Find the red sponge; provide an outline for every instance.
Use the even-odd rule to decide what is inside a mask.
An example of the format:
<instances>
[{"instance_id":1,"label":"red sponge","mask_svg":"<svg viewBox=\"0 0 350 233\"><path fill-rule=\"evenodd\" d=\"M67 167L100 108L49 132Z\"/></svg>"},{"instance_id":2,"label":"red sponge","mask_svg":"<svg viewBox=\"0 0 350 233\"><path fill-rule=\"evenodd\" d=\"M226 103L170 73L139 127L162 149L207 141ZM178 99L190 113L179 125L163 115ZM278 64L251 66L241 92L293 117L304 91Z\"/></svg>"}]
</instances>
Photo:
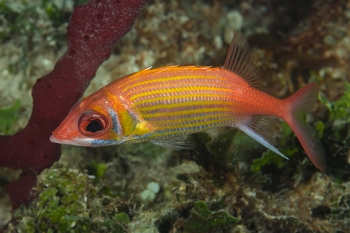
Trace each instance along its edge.
<instances>
[{"instance_id":1,"label":"red sponge","mask_svg":"<svg viewBox=\"0 0 350 233\"><path fill-rule=\"evenodd\" d=\"M7 186L7 190L10 196L14 208L29 201L29 191L36 183L36 174L49 167L60 158L60 146L49 141L50 134L59 124L67 114L72 105L80 98L102 62L109 57L116 43L125 33L129 31L142 7L146 4L149 0L92 0L86 4L75 8L70 20L67 35L69 47L66 52L59 60L51 73L37 80L32 92L34 103L33 111L28 124L23 130L12 136L0 136L0 166L24 170L19 180Z\"/></svg>"}]
</instances>

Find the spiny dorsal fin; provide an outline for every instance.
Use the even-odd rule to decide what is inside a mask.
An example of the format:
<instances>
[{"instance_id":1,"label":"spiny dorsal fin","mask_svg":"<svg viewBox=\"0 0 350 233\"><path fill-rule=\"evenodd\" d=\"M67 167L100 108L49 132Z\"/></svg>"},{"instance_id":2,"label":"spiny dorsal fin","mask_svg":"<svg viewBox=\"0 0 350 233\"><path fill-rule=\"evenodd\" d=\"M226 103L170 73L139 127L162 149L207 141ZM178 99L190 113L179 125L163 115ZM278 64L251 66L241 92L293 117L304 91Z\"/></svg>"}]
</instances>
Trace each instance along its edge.
<instances>
[{"instance_id":1,"label":"spiny dorsal fin","mask_svg":"<svg viewBox=\"0 0 350 233\"><path fill-rule=\"evenodd\" d=\"M246 39L242 33L238 31L236 31L232 40L223 68L231 71L235 73L248 82L249 86L255 87L260 86L261 80L261 75L259 67L256 65L256 61L253 55L250 47Z\"/></svg>"}]
</instances>

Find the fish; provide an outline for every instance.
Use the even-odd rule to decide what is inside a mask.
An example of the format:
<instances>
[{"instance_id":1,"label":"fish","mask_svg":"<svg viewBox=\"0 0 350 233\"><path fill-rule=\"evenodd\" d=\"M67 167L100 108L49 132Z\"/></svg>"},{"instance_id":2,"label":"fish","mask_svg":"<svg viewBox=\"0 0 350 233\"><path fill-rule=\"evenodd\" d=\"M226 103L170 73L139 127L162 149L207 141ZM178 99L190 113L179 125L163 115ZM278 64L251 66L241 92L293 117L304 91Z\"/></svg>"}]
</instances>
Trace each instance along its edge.
<instances>
[{"instance_id":1,"label":"fish","mask_svg":"<svg viewBox=\"0 0 350 233\"><path fill-rule=\"evenodd\" d=\"M79 146L97 147L149 141L157 145L175 149L193 149L195 145L188 135L221 127L233 127L239 129L262 145L279 155L286 158L275 146L275 142L270 121L271 117L283 119L292 129L312 163L320 170L325 169L325 152L321 142L315 130L304 120L303 116L313 109L318 97L318 87L316 83L310 83L304 86L291 96L285 99L279 99L260 90L259 86L262 80L260 70L252 51L244 35L238 31L233 36L224 65L220 67L200 66L167 66L156 68L147 68L135 73L127 75L114 81L78 102L72 107L67 116L53 132L50 138L51 142Z\"/></svg>"}]
</instances>

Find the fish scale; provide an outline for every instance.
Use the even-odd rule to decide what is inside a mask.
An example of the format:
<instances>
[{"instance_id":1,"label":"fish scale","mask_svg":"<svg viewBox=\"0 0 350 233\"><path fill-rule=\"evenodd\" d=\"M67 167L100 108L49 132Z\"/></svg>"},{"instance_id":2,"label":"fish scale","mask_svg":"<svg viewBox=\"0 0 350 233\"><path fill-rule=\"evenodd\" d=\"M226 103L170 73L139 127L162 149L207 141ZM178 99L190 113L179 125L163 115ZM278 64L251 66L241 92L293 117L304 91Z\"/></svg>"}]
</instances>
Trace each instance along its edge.
<instances>
[{"instance_id":1,"label":"fish scale","mask_svg":"<svg viewBox=\"0 0 350 233\"><path fill-rule=\"evenodd\" d=\"M317 134L304 120L301 116L311 110L317 99L318 89L315 83L308 84L289 98L281 100L261 91L257 87L261 79L261 75L246 39L241 33L236 32L230 46L224 67L194 66L167 66L154 69L148 68L121 78L104 87L73 106L67 117L63 121L50 138L51 142L83 146L101 146L150 141L158 145L178 149L193 149L194 145L187 136L191 134L219 127L236 127L264 146L283 157L287 158L274 146L273 129L269 124L271 116L284 119L296 135L308 156L315 166L322 170L325 166L325 153Z\"/></svg>"}]
</instances>

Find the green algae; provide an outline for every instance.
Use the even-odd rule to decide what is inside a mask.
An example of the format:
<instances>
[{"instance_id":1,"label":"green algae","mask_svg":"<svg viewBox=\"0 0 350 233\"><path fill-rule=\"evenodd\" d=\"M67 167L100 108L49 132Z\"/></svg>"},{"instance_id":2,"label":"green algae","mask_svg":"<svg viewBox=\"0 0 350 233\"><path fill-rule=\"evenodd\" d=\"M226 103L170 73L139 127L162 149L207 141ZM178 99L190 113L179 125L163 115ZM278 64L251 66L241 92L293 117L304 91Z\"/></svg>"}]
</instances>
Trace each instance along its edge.
<instances>
[{"instance_id":1,"label":"green algae","mask_svg":"<svg viewBox=\"0 0 350 233\"><path fill-rule=\"evenodd\" d=\"M345 90L341 97L336 101L331 101L321 94L319 97L319 99L324 106L326 106L329 112L329 121L331 124L331 129L327 130L332 132L332 136L339 142L343 142L344 145L348 145L350 141L350 125L349 127L350 119L350 83L346 82L344 84ZM324 124L318 122L319 127L322 137L325 130L327 126L323 126Z\"/></svg>"},{"instance_id":2,"label":"green algae","mask_svg":"<svg viewBox=\"0 0 350 233\"><path fill-rule=\"evenodd\" d=\"M293 155L299 152L300 152L299 146L295 143L297 141L291 139L293 135L293 132L286 122L285 124L285 121L282 125L280 135L278 142L278 147L282 154L289 158L293 157ZM251 165L251 171L256 172L260 171L264 166L273 164L277 166L277 168L281 169L287 165L289 161L275 153L270 150L266 150L262 155L260 158L254 159Z\"/></svg>"},{"instance_id":3,"label":"green algae","mask_svg":"<svg viewBox=\"0 0 350 233\"><path fill-rule=\"evenodd\" d=\"M95 181L98 182L104 176L107 169L107 165L104 163L100 163L96 161L92 161L90 166L89 173L95 176Z\"/></svg>"},{"instance_id":4,"label":"green algae","mask_svg":"<svg viewBox=\"0 0 350 233\"><path fill-rule=\"evenodd\" d=\"M150 219L162 219L164 209L170 209L171 220L158 229L160 233L171 232L184 232L184 228L173 229L181 220L188 232L195 232L194 226L200 222L212 221L213 213L224 208L226 212L239 217L241 225L235 226L233 222L214 227L208 224L204 232L323 232L327 231L348 232L349 220L349 190L342 190L340 196L330 189L331 185L325 176L315 179L319 173L311 169L312 173L301 166L295 167L295 158L305 158L297 155L301 150L292 132L283 133L290 128L282 125L282 133L277 141L279 149L291 159L288 161L268 150L264 152L261 158L255 160L264 150L259 144L242 133L228 132L216 139L203 132L197 138L200 145L207 145L190 159L201 166L200 172L193 174L182 173L178 176L186 182L183 186L171 180L172 173L163 171L173 169L178 164L169 158L170 163L158 162L165 149L148 143L135 145L125 145L110 149L103 155L97 154L96 149L87 156L82 156L86 162L89 156L94 162L82 164L78 173L86 176L84 169L91 169L88 173L96 178L82 182L86 185L96 185L96 189L90 189L94 193L99 193L89 197L91 205L86 207L91 217L87 218L77 212L66 213L74 199L79 203L81 196L68 195L61 191L61 187L51 187L47 189L46 198L37 200L44 203L52 200L52 206L48 210L56 205L58 214L46 213L52 220L41 220L42 229L48 229L47 232L56 232L60 230L43 225L53 225L52 221L61 221L67 232L127 232L128 226L142 224L143 228L138 232L157 232ZM326 99L323 103L328 109L329 119L317 117L318 109L313 113L318 121L314 126L322 139L329 145L328 138L333 137L332 128L336 129L336 143L345 140L344 133L348 127L345 103L339 104L322 96ZM284 171L295 170L301 182L276 194L262 191L261 184L253 180L254 177L261 177L261 173L252 174L243 170L244 166L251 167L257 166L255 170L266 170L268 178L279 176L283 179L279 182L272 185L280 186L292 177L290 173L280 174L269 170L272 166ZM166 11L156 10L162 15L171 17L171 20L161 18L162 27L142 27L146 28L156 28L156 33L152 32L142 34L141 25L137 32L140 38L151 41L152 50L156 54L158 48L152 45L167 45L151 35L164 35L162 28L169 30L180 28L182 29L169 35L181 35L186 27L174 19L173 12L177 11L176 7L166 8ZM161 186L167 185L167 199L161 190L155 202L150 202L139 208L140 203L132 198L144 190L148 183L158 177L162 177ZM103 160L95 157L116 157L121 155L124 163L128 166L124 175L114 176L107 170ZM208 42L203 39L199 40L186 31L190 37L197 41L188 43L184 37L175 40L185 52L187 48L181 41L191 45L191 50L199 50L194 46L200 46L204 43L210 44L212 39ZM33 231L38 231L34 213L28 213L17 219L22 225L28 220L28 227L32 224ZM176 52L181 50L171 44L168 48L159 46L161 51L165 51L173 57L181 57ZM215 209L211 203L223 195L227 201ZM108 207L120 209L120 205L124 205L123 212L102 214ZM155 59L154 64L160 65L164 62L178 64L178 60ZM137 47L123 44L119 47L124 47L137 58L138 51L132 50ZM112 200L120 191L129 198ZM182 158L189 152L180 151L173 157ZM345 160L335 165L336 170L349 163ZM38 184L38 192L46 190L41 180ZM199 32L192 20L190 27L193 33ZM284 68L276 61L276 72L282 72ZM229 178L224 182L216 182L222 174ZM342 184L346 179L332 177L333 181ZM142 169L144 177L137 177L134 171ZM284 59L294 63L293 57L287 53ZM28 211L37 211L38 203L34 206L30 205ZM263 53L265 59L269 57L269 48L265 48L267 52ZM149 18L140 20L158 25ZM209 51L218 60L217 51ZM168 21L173 21L174 25L163 26ZM214 63L206 58L205 64L213 65ZM327 78L319 76L318 83L322 82ZM198 204L197 200L205 200L204 205ZM230 183L226 181L237 178L237 182ZM256 7L247 4L253 11L257 11ZM249 32L254 35L253 29L243 28ZM335 150L326 147L332 155ZM128 188L132 182L139 184ZM327 198L333 199L334 207ZM124 41L133 41L128 36ZM225 216L220 216L219 220L225 220ZM268 67L268 60L262 67ZM326 84L325 89L329 89L331 85ZM117 193L114 186L120 186ZM109 175L112 182L106 181ZM305 63L301 62L301 67L305 67ZM203 64L192 61L191 64ZM62 179L58 174L55 179ZM304 22L296 21L302 26ZM91 193L88 188L85 194ZM337 117L345 114L345 118ZM176 200L174 196L182 196ZM329 214L327 206L332 210ZM200 13L200 7L195 9ZM295 76L292 82L295 86ZM264 36L258 35L259 40ZM336 111L340 107L344 110ZM108 167L112 162L108 160ZM117 181L124 180L116 185ZM174 47L176 51L169 50ZM244 22L249 22L248 17ZM205 52L204 57L209 57ZM220 66L222 61L217 61ZM309 191L304 191L313 186ZM154 12L150 15L154 18ZM71 155L78 152L70 152Z\"/></svg>"},{"instance_id":5,"label":"green algae","mask_svg":"<svg viewBox=\"0 0 350 233\"><path fill-rule=\"evenodd\" d=\"M3 17L3 22L6 26L5 30L2 30L0 34L0 41L14 35L21 35L26 37L31 38L36 35L40 34L40 30L42 30L41 25L37 23L39 19L40 20L46 20L46 23L50 23L55 28L62 26L64 24L68 23L69 18L73 5L72 3L66 0L59 2L55 2L47 0L34 1L19 0L14 4L10 2L6 1L0 1L0 12ZM79 5L83 4L87 2L87 0L78 0L74 1L74 5ZM22 7L18 7L16 4L20 5Z\"/></svg>"},{"instance_id":6,"label":"green algae","mask_svg":"<svg viewBox=\"0 0 350 233\"><path fill-rule=\"evenodd\" d=\"M192 205L194 205L191 211L190 217L184 222L183 227L186 232L191 232L195 233L198 232L211 232L215 231L215 229L219 227L223 228L227 227L231 227L239 221L239 219L230 215L227 211L221 210L215 211L211 211L207 205L207 203L203 201L197 201Z\"/></svg>"},{"instance_id":7,"label":"green algae","mask_svg":"<svg viewBox=\"0 0 350 233\"><path fill-rule=\"evenodd\" d=\"M85 174L75 169L61 168L53 168L43 172L40 176L39 184L37 188L39 192L38 198L27 208L23 206L16 211L13 215L18 219L23 218L18 228L26 232L116 232L121 233L126 232L127 226L130 220L126 213L121 212L114 215L105 215L103 209L103 205L98 197L98 191L96 187L92 185L92 179Z\"/></svg>"},{"instance_id":8,"label":"green algae","mask_svg":"<svg viewBox=\"0 0 350 233\"><path fill-rule=\"evenodd\" d=\"M256 159L254 159L252 164L251 167L251 171L256 172L260 171L264 166L274 164L280 169L287 165L286 164L285 159L273 152L269 150L268 150L264 152L260 158ZM295 149L291 152L293 152L297 151L297 149Z\"/></svg>"},{"instance_id":9,"label":"green algae","mask_svg":"<svg viewBox=\"0 0 350 233\"><path fill-rule=\"evenodd\" d=\"M18 99L13 105L6 107L0 108L0 134L9 135L14 133L14 126L18 119L18 113L20 106L20 102Z\"/></svg>"},{"instance_id":10,"label":"green algae","mask_svg":"<svg viewBox=\"0 0 350 233\"><path fill-rule=\"evenodd\" d=\"M118 222L122 224L126 224L130 223L130 219L128 215L126 213L122 212L123 213L117 213L114 217Z\"/></svg>"}]
</instances>

